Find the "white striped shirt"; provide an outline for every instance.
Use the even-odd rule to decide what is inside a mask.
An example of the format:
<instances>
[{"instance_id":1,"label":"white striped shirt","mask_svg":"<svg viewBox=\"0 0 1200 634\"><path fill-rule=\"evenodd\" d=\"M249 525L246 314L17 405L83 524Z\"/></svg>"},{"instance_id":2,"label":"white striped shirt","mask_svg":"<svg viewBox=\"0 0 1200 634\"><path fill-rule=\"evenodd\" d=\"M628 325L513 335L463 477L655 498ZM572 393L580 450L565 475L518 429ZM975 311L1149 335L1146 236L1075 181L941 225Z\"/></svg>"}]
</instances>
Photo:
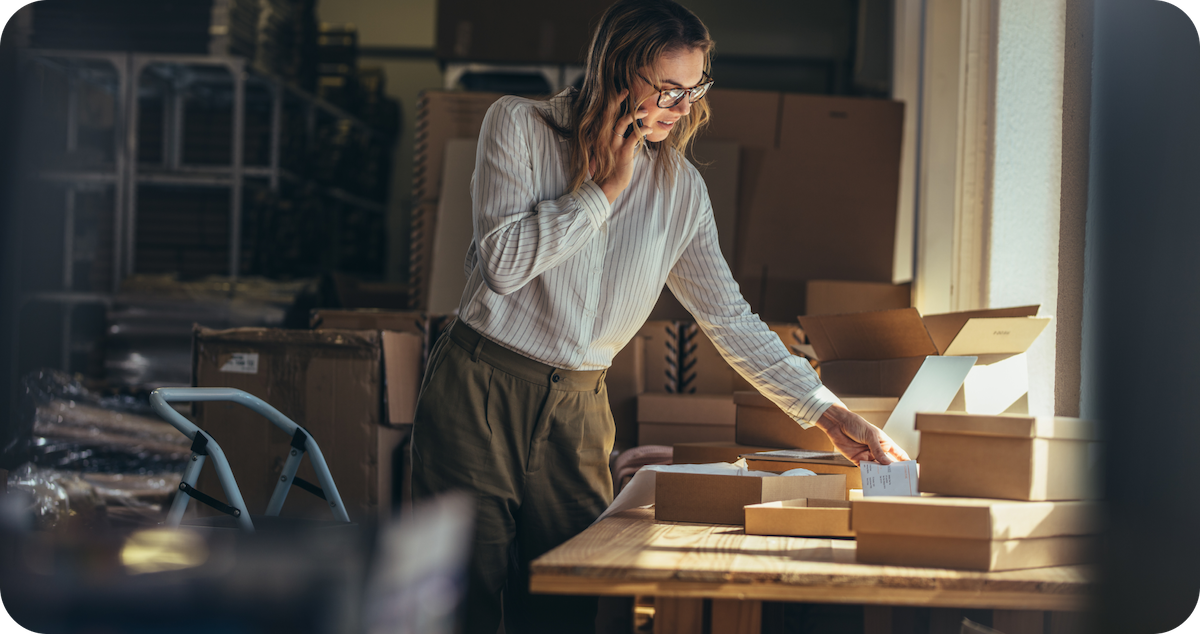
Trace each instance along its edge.
<instances>
[{"instance_id":1,"label":"white striped shirt","mask_svg":"<svg viewBox=\"0 0 1200 634\"><path fill-rule=\"evenodd\" d=\"M595 370L609 367L615 355L633 338L649 316L666 284L726 359L748 381L806 428L838 399L823 386L807 361L791 354L745 302L721 252L707 187L696 169L683 159L673 184L659 182L651 152L638 153L631 183L612 206L599 186L589 179L574 193L566 193L570 180L568 143L539 118L537 111L550 111L558 122L567 120L568 92L543 102L508 96L491 105L482 125L472 183L473 237L465 262L467 282L458 315L468 325L499 344L545 364L568 370Z\"/></svg>"}]
</instances>

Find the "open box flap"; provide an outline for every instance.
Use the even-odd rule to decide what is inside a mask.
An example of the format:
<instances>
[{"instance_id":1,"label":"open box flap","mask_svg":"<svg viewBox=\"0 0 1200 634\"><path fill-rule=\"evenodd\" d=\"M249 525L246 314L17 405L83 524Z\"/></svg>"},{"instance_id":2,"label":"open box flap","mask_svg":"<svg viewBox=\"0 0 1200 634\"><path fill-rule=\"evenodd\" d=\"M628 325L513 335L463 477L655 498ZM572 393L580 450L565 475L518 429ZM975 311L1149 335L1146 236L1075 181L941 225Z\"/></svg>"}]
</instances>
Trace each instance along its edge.
<instances>
[{"instance_id":1,"label":"open box flap","mask_svg":"<svg viewBox=\"0 0 1200 634\"><path fill-rule=\"evenodd\" d=\"M817 354L820 361L849 360L879 360L909 357L921 357L940 354L916 308L898 309L836 315L802 316L798 318Z\"/></svg>"},{"instance_id":2,"label":"open box flap","mask_svg":"<svg viewBox=\"0 0 1200 634\"><path fill-rule=\"evenodd\" d=\"M946 354L952 343L970 320L981 318L1010 318L1036 317L1040 306L1036 305L1018 307L957 312L923 316L924 324L937 349L939 354ZM960 354L978 354L975 352L961 352ZM1024 352L1023 348L1016 352Z\"/></svg>"}]
</instances>

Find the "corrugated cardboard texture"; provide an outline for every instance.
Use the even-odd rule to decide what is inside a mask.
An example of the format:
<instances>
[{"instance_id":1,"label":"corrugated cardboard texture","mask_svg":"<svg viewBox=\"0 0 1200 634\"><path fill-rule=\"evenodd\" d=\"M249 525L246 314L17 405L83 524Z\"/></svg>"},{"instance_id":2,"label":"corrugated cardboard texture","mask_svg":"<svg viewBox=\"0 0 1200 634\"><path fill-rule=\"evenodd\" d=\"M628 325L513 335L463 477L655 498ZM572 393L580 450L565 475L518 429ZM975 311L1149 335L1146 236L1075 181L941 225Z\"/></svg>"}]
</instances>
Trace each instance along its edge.
<instances>
[{"instance_id":1,"label":"corrugated cardboard texture","mask_svg":"<svg viewBox=\"0 0 1200 634\"><path fill-rule=\"evenodd\" d=\"M862 533L906 535L981 540L1007 540L1095 534L1099 532L1100 504L1095 502L1020 502L974 498L923 496L910 498L890 497L871 498L854 502L854 529Z\"/></svg>"},{"instance_id":2,"label":"corrugated cardboard texture","mask_svg":"<svg viewBox=\"0 0 1200 634\"><path fill-rule=\"evenodd\" d=\"M931 567L983 571L1000 571L1086 563L1094 561L1099 539L1092 537L1054 537L1038 539L995 541L870 534L859 531L857 535L857 562L862 563L901 566Z\"/></svg>"},{"instance_id":3,"label":"corrugated cardboard texture","mask_svg":"<svg viewBox=\"0 0 1200 634\"><path fill-rule=\"evenodd\" d=\"M650 393L676 393L678 384L678 322L652 320L645 323L636 336L644 341L645 376L645 392Z\"/></svg>"},{"instance_id":4,"label":"corrugated cardboard texture","mask_svg":"<svg viewBox=\"0 0 1200 634\"><path fill-rule=\"evenodd\" d=\"M616 355L605 376L605 382L611 410L616 427L615 447L622 450L638 445L637 396L645 391L645 340L636 336Z\"/></svg>"},{"instance_id":5,"label":"corrugated cardboard texture","mask_svg":"<svg viewBox=\"0 0 1200 634\"><path fill-rule=\"evenodd\" d=\"M743 156L747 180L741 185L754 193L742 197L748 205L740 208L735 275L754 310L766 319L783 321L805 313L805 285L809 279L839 279L884 282L892 280L903 105L892 101L784 94L778 115L778 133L757 167ZM736 122L745 126L757 116L773 117L763 110L771 100L764 97L753 109L735 114ZM797 246L804 235L812 238Z\"/></svg>"},{"instance_id":6,"label":"corrugated cardboard texture","mask_svg":"<svg viewBox=\"0 0 1200 634\"><path fill-rule=\"evenodd\" d=\"M415 204L435 201L441 190L445 145L447 140L458 138L477 138L487 109L502 95L495 93L427 90L422 92L418 100L416 124L413 195Z\"/></svg>"},{"instance_id":7,"label":"corrugated cardboard texture","mask_svg":"<svg viewBox=\"0 0 1200 634\"><path fill-rule=\"evenodd\" d=\"M656 475L655 520L744 525L744 506L757 503L803 498L839 499L845 495L845 477L839 475L758 477L660 472Z\"/></svg>"},{"instance_id":8,"label":"corrugated cardboard texture","mask_svg":"<svg viewBox=\"0 0 1200 634\"><path fill-rule=\"evenodd\" d=\"M929 333L938 349L940 354L944 354L951 343L969 320L983 318L1030 317L1036 316L1040 306L1036 305L1018 307L969 311L965 311L932 315L928 315L923 318ZM973 352L959 353L970 355L978 354ZM1014 352L1025 352L1023 348Z\"/></svg>"},{"instance_id":9,"label":"corrugated cardboard texture","mask_svg":"<svg viewBox=\"0 0 1200 634\"><path fill-rule=\"evenodd\" d=\"M911 306L911 283L900 284L826 280L809 280L806 286L806 310L808 315L839 314L905 308Z\"/></svg>"},{"instance_id":10,"label":"corrugated cardboard texture","mask_svg":"<svg viewBox=\"0 0 1200 634\"><path fill-rule=\"evenodd\" d=\"M851 509L849 501L837 500L799 499L764 503L745 506L745 533L751 535L809 536L812 537L853 537L854 533L850 526Z\"/></svg>"},{"instance_id":11,"label":"corrugated cardboard texture","mask_svg":"<svg viewBox=\"0 0 1200 634\"><path fill-rule=\"evenodd\" d=\"M925 357L913 357L875 361L839 361L821 362L820 373L823 384L836 394L857 394L882 396L899 398L903 395L924 362Z\"/></svg>"},{"instance_id":12,"label":"corrugated cardboard texture","mask_svg":"<svg viewBox=\"0 0 1200 634\"><path fill-rule=\"evenodd\" d=\"M677 443L673 445L673 452L672 463L677 464L705 464L722 462L731 463L735 461L744 454L754 453L771 449L767 447L750 446L726 441L722 442L699 442Z\"/></svg>"},{"instance_id":13,"label":"corrugated cardboard texture","mask_svg":"<svg viewBox=\"0 0 1200 634\"><path fill-rule=\"evenodd\" d=\"M920 491L946 495L1024 500L1070 500L1093 499L1098 498L1097 474L1091 457L1099 452L1097 444L1078 440L1027 439L968 435L925 431L921 433L921 452L918 460L921 464Z\"/></svg>"},{"instance_id":14,"label":"corrugated cardboard texture","mask_svg":"<svg viewBox=\"0 0 1200 634\"><path fill-rule=\"evenodd\" d=\"M233 387L259 397L308 430L321 449L352 521L363 523L375 520L379 507L390 502L381 497L382 460L390 460L392 446L381 446L381 441L400 442L399 434L381 437L381 346L379 333L368 331L299 331L247 328L219 331L196 329L193 344L193 384L202 387ZM226 454L242 495L251 513L263 513L290 448L290 437L263 418L241 406L229 403L197 403L198 425L213 437ZM294 487L283 508L282 516L330 518L326 502ZM256 374L221 371L234 353L258 353ZM212 468L205 468L197 487L222 501L226 500ZM318 481L308 459L304 460L297 475L311 482ZM212 514L211 509L194 503L202 514Z\"/></svg>"},{"instance_id":15,"label":"corrugated cardboard texture","mask_svg":"<svg viewBox=\"0 0 1200 634\"><path fill-rule=\"evenodd\" d=\"M732 394L735 380L739 378L736 371L726 362L708 336L704 334L695 322L679 322L681 352L682 356L678 392L690 394Z\"/></svg>"},{"instance_id":16,"label":"corrugated cardboard texture","mask_svg":"<svg viewBox=\"0 0 1200 634\"><path fill-rule=\"evenodd\" d=\"M1100 427L1096 422L1076 418L1020 415L982 415L958 413L918 413L916 421L917 429L924 432L941 432L971 435L1023 438L1049 438L1063 440L1100 440Z\"/></svg>"}]
</instances>

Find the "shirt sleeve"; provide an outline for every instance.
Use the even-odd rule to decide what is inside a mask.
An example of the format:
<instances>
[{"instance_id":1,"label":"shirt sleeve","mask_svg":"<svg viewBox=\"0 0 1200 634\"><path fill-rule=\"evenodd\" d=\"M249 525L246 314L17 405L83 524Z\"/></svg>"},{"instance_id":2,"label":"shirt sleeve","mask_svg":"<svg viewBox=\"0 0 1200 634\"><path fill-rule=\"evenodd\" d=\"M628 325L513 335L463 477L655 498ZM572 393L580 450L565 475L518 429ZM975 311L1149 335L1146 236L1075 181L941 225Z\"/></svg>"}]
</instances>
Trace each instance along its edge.
<instances>
[{"instance_id":1,"label":"shirt sleeve","mask_svg":"<svg viewBox=\"0 0 1200 634\"><path fill-rule=\"evenodd\" d=\"M503 295L516 291L545 271L571 258L596 236L611 213L611 207L601 188L589 179L578 190L552 200L539 200L535 192L535 170L542 172L548 169L546 161L557 160L558 152L533 152L535 125L542 125L531 108L521 107L521 100L505 97L494 103L485 116L481 129L472 186L473 231L475 251L486 284L493 292Z\"/></svg>"},{"instance_id":2,"label":"shirt sleeve","mask_svg":"<svg viewBox=\"0 0 1200 634\"><path fill-rule=\"evenodd\" d=\"M720 250L712 208L702 184L697 184L701 191L698 197L701 206L697 231L670 272L667 285L679 301L693 316L727 362L754 387L805 428L811 427L830 405L842 403L821 382L807 360L792 354L773 331L752 311L743 296Z\"/></svg>"}]
</instances>

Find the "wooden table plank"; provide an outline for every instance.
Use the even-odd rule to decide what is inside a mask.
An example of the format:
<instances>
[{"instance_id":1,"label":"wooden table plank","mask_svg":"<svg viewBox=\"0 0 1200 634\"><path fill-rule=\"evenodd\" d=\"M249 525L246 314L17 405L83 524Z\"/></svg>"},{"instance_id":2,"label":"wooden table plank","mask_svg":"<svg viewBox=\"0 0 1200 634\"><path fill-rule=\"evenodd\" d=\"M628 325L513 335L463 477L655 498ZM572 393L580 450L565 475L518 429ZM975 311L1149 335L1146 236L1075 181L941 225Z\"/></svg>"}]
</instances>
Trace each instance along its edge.
<instances>
[{"instance_id":1,"label":"wooden table plank","mask_svg":"<svg viewBox=\"0 0 1200 634\"><path fill-rule=\"evenodd\" d=\"M1095 570L1087 565L989 573L927 568L911 568L854 563L854 541L745 535L740 527L654 522L652 510L634 509L609 517L532 563L532 591L542 593L621 595L640 594L694 598L700 597L784 601L1039 610L1083 610L1095 583Z\"/></svg>"}]
</instances>

